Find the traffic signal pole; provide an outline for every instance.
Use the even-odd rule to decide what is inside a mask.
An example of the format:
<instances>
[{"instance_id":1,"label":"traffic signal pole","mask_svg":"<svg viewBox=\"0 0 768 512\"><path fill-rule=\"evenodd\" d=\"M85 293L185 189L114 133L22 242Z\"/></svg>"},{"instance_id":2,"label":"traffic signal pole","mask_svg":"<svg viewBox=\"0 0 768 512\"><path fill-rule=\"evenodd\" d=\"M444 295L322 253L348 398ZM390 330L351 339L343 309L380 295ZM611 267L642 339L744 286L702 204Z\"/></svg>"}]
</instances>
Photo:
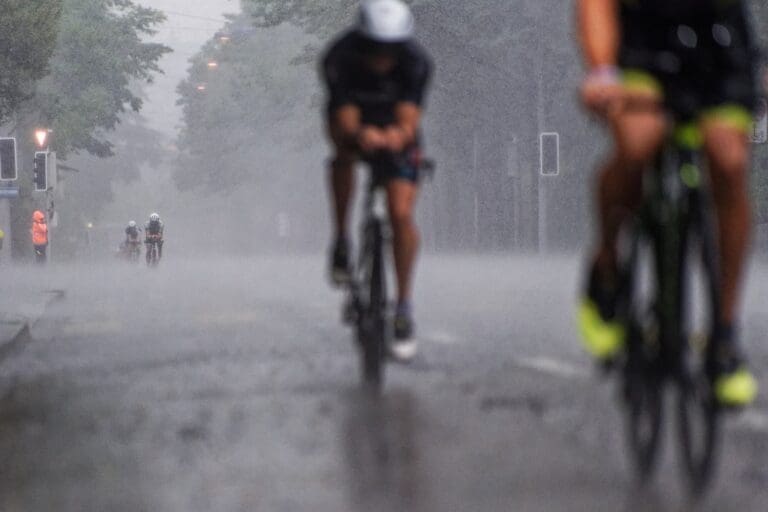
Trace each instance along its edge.
<instances>
[{"instance_id":1,"label":"traffic signal pole","mask_svg":"<svg viewBox=\"0 0 768 512\"><path fill-rule=\"evenodd\" d=\"M11 259L12 238L11 233L11 216L10 199L0 198L0 227L5 233L0 250L0 266L7 266Z\"/></svg>"}]
</instances>

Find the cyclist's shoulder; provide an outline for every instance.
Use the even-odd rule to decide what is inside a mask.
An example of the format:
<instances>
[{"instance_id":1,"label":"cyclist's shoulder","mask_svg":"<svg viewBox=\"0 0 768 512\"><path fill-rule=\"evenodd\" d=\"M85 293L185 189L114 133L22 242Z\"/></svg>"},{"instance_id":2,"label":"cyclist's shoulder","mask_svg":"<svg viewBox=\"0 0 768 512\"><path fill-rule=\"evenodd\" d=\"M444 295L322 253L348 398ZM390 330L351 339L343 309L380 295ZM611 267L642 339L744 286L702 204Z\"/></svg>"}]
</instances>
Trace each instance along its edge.
<instances>
[{"instance_id":1,"label":"cyclist's shoulder","mask_svg":"<svg viewBox=\"0 0 768 512\"><path fill-rule=\"evenodd\" d=\"M417 40L414 39L404 44L403 49L403 54L409 65L415 69L430 71L433 67L433 61L432 57L426 48Z\"/></svg>"},{"instance_id":2,"label":"cyclist's shoulder","mask_svg":"<svg viewBox=\"0 0 768 512\"><path fill-rule=\"evenodd\" d=\"M350 29L342 32L331 40L327 45L323 54L322 60L325 62L337 61L346 59L353 55L358 47L360 37L355 30Z\"/></svg>"}]
</instances>

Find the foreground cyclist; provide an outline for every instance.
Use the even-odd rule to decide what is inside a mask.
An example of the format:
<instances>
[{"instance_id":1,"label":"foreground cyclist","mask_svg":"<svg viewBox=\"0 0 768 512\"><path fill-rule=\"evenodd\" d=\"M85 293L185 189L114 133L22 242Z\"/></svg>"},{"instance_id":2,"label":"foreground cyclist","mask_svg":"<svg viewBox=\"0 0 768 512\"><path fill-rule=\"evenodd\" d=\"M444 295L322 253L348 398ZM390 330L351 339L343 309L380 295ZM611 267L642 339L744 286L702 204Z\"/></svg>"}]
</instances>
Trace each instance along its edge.
<instances>
[{"instance_id":1,"label":"foreground cyclist","mask_svg":"<svg viewBox=\"0 0 768 512\"><path fill-rule=\"evenodd\" d=\"M755 400L757 383L746 367L737 332L737 305L748 245L751 215L746 181L750 150L747 135L756 98L755 84L757 53L754 48L742 0L579 0L578 11L582 47L590 71L582 87L582 100L589 110L607 120L614 138L614 151L599 176L598 199L600 222L600 244L591 266L585 297L579 310L581 329L588 350L598 359L610 360L623 349L624 333L614 314L617 295L617 237L623 223L640 206L642 170L656 157L667 135L668 125L663 109L632 110L621 105L628 96L655 99L679 121L695 120L701 130L704 153L709 163L719 234L722 311L712 341L716 350L710 351L715 393L724 406L744 406Z\"/></svg>"},{"instance_id":2,"label":"foreground cyclist","mask_svg":"<svg viewBox=\"0 0 768 512\"><path fill-rule=\"evenodd\" d=\"M416 353L411 303L412 275L420 239L412 216L418 190L419 129L423 102L432 68L431 60L423 48L413 40L414 18L408 7L399 0L368 0L362 3L358 25L332 43L323 60L322 75L329 91L328 116L328 129L335 153L331 163L330 176L335 219L335 241L331 257L331 280L338 287L350 282L349 245L347 231L348 212L354 187L354 168L358 161L366 161L386 179L390 219L392 224L394 256L398 286L398 297L394 329L395 339L391 348L394 357L403 360L411 359Z\"/></svg>"}]
</instances>

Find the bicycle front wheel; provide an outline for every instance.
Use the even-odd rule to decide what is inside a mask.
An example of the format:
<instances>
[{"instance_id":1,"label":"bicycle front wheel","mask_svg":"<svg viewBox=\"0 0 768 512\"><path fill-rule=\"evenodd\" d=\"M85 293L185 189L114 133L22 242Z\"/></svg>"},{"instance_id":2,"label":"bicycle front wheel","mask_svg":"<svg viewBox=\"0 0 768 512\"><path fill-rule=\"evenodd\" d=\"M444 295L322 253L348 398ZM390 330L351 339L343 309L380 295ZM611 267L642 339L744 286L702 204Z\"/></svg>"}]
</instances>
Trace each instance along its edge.
<instances>
[{"instance_id":1,"label":"bicycle front wheel","mask_svg":"<svg viewBox=\"0 0 768 512\"><path fill-rule=\"evenodd\" d=\"M647 368L628 369L625 378L625 387L627 438L629 447L640 483L644 484L649 480L655 469L657 462L662 429L663 411L663 395L660 380L656 374Z\"/></svg>"},{"instance_id":2,"label":"bicycle front wheel","mask_svg":"<svg viewBox=\"0 0 768 512\"><path fill-rule=\"evenodd\" d=\"M384 370L386 354L386 289L384 263L382 227L380 221L371 221L366 230L367 259L366 280L368 285L367 294L367 305L361 319L361 337L363 378L365 383L378 390L382 387L384 379Z\"/></svg>"}]
</instances>

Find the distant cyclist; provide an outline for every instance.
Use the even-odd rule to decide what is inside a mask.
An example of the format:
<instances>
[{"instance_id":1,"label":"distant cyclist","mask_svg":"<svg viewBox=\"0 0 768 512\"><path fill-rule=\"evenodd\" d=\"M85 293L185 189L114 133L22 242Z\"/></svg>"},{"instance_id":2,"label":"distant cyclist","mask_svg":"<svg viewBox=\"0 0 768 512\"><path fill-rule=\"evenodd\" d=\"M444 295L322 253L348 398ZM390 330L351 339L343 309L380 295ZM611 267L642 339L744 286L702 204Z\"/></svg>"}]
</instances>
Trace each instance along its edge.
<instances>
[{"instance_id":1,"label":"distant cyclist","mask_svg":"<svg viewBox=\"0 0 768 512\"><path fill-rule=\"evenodd\" d=\"M141 241L140 238L141 229L134 220L130 220L125 230L125 237L124 246L129 256L134 257L138 257L139 249Z\"/></svg>"},{"instance_id":2,"label":"distant cyclist","mask_svg":"<svg viewBox=\"0 0 768 512\"><path fill-rule=\"evenodd\" d=\"M162 258L162 252L164 241L164 225L158 213L152 213L149 218L149 220L145 225L144 231L145 233L145 243L149 245L153 243L157 245L158 253L158 260ZM148 262L151 256L151 251L147 249L147 260Z\"/></svg>"},{"instance_id":3,"label":"distant cyclist","mask_svg":"<svg viewBox=\"0 0 768 512\"><path fill-rule=\"evenodd\" d=\"M141 229L134 220L130 220L125 230L126 239L126 243L130 244L131 243L139 243Z\"/></svg>"},{"instance_id":4,"label":"distant cyclist","mask_svg":"<svg viewBox=\"0 0 768 512\"><path fill-rule=\"evenodd\" d=\"M374 173L385 179L394 238L393 245L398 287L398 301L395 315L393 355L402 360L411 359L416 353L411 304L412 275L419 244L419 235L413 219L413 209L417 197L419 177L418 161L420 149L419 136L422 107L433 64L426 52L414 39L414 18L409 8L401 0L369 0L362 3L357 25L343 34L327 48L322 63L322 75L328 90L327 123L335 154L331 162L330 177L335 218L335 241L331 256L331 281L338 286L350 281L349 248L347 228L348 212L354 187L354 167L359 160L370 164Z\"/></svg>"},{"instance_id":5,"label":"distant cyclist","mask_svg":"<svg viewBox=\"0 0 768 512\"><path fill-rule=\"evenodd\" d=\"M709 366L718 400L725 405L738 406L753 402L758 385L746 366L737 328L738 301L750 231L750 207L747 186L749 147L747 135L756 98L756 71L757 55L748 23L746 7L742 0L579 0L578 8L581 42L589 73L581 89L584 105L609 123L615 147L601 171L598 192L600 227L599 245L593 259L579 316L587 347L597 358L610 359L623 348L624 334L614 315L617 292L617 236L623 224L640 205L642 172L658 153L669 130L666 114L670 114L678 121L696 123L700 129L704 152L710 167L713 197L718 221L722 307L709 354ZM657 100L663 108L631 109L623 103L629 97Z\"/></svg>"}]
</instances>

